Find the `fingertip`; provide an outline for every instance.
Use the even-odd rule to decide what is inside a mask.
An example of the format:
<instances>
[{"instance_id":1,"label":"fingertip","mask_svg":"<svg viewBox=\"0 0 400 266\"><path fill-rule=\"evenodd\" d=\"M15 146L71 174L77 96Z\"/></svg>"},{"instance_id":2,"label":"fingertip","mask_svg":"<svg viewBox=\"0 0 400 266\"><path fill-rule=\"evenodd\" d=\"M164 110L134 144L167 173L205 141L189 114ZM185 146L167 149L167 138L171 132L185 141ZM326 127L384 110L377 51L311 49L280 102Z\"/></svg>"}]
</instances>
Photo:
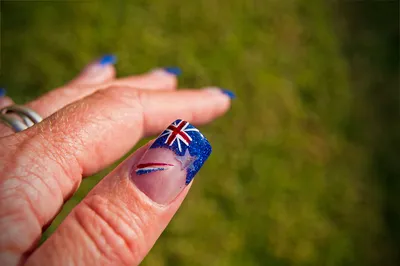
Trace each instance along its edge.
<instances>
[{"instance_id":1,"label":"fingertip","mask_svg":"<svg viewBox=\"0 0 400 266\"><path fill-rule=\"evenodd\" d=\"M215 87L207 87L203 88L203 89L208 91L214 94L218 94L226 96L231 100L235 99L236 97L235 93L234 92L223 88Z\"/></svg>"},{"instance_id":2,"label":"fingertip","mask_svg":"<svg viewBox=\"0 0 400 266\"><path fill-rule=\"evenodd\" d=\"M151 74L157 74L172 77L176 78L182 74L182 70L178 67L165 67L161 68L156 68L149 72Z\"/></svg>"},{"instance_id":3,"label":"fingertip","mask_svg":"<svg viewBox=\"0 0 400 266\"><path fill-rule=\"evenodd\" d=\"M176 76L180 76L182 74L182 70L178 67L166 67L162 69L164 70L162 71L164 71L169 74L172 75Z\"/></svg>"},{"instance_id":4,"label":"fingertip","mask_svg":"<svg viewBox=\"0 0 400 266\"><path fill-rule=\"evenodd\" d=\"M109 54L110 55L105 55L99 59L98 59L91 63L80 73L78 77L71 82L73 84L97 84L108 81L115 78L116 72L114 65L117 60L116 56Z\"/></svg>"},{"instance_id":5,"label":"fingertip","mask_svg":"<svg viewBox=\"0 0 400 266\"><path fill-rule=\"evenodd\" d=\"M217 115L221 115L227 112L231 106L232 100L236 98L236 96L232 91L225 89L224 89L217 87L207 87L202 89L213 95L218 101L218 106L216 110L217 114Z\"/></svg>"},{"instance_id":6,"label":"fingertip","mask_svg":"<svg viewBox=\"0 0 400 266\"><path fill-rule=\"evenodd\" d=\"M202 89L213 96L214 102L214 111L212 119L213 119L224 114L230 109L232 101L236 96L232 91L225 89L217 87L207 87Z\"/></svg>"},{"instance_id":7,"label":"fingertip","mask_svg":"<svg viewBox=\"0 0 400 266\"><path fill-rule=\"evenodd\" d=\"M171 69L167 70L166 68L156 68L141 76L129 78L125 79L126 82L130 83L134 86L140 86L140 89L147 90L176 90L178 83L178 77L181 72L179 68ZM120 81L117 83L121 83Z\"/></svg>"}]
</instances>

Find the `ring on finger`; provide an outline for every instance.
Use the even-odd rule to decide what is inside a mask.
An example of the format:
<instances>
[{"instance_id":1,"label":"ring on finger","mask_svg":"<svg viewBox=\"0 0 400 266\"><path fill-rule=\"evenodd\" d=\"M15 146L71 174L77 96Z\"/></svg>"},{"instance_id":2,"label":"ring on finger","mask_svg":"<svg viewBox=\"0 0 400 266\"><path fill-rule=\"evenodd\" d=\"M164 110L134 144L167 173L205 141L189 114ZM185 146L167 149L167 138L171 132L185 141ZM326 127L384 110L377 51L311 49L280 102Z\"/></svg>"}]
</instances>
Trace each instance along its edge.
<instances>
[{"instance_id":1,"label":"ring on finger","mask_svg":"<svg viewBox=\"0 0 400 266\"><path fill-rule=\"evenodd\" d=\"M1 122L14 130L14 132L19 132L26 129L43 120L41 116L31 109L27 107L18 105L12 105L2 108L0 111L0 122Z\"/></svg>"}]
</instances>

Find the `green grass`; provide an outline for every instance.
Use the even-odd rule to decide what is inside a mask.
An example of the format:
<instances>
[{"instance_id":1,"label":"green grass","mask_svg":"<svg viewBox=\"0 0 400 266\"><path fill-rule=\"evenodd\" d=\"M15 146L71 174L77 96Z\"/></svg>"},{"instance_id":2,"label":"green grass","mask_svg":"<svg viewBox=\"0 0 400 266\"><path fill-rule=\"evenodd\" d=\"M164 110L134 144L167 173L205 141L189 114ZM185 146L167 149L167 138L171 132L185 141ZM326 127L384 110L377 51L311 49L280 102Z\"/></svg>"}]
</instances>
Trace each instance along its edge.
<instances>
[{"instance_id":1,"label":"green grass","mask_svg":"<svg viewBox=\"0 0 400 266\"><path fill-rule=\"evenodd\" d=\"M372 130L383 125L377 117L387 117L387 113L376 114L374 121L369 114L374 79L381 70L393 79L396 66L385 69L386 61L375 64L373 58L367 65L356 60L387 46L381 35L367 35L372 46L366 46L362 35L352 36L361 26L353 21L367 23L360 12L343 12L354 9L350 4L328 5L325 1L309 0L222 1L207 0L191 1L146 1L30 2L2 2L2 47L1 84L9 88L9 94L18 102L24 102L62 84L72 77L87 63L105 53L113 52L120 58L117 67L119 76L131 75L162 66L178 65L185 71L179 83L183 87L198 87L212 84L233 90L238 95L228 114L202 129L213 145L213 155L197 178L184 204L142 265L387 265L395 259L396 237L389 242L388 235L396 231L396 204L388 207L388 199L395 200L395 190L387 196L389 185L378 178L385 174L388 183L393 182L395 160L388 164L381 164L377 157L384 162L393 156L387 135ZM46 233L50 234L68 213L111 168L84 181L80 189L67 204ZM376 151L378 144L370 142L377 136L383 138L384 149ZM382 214L391 211L392 221ZM357 44L366 48L358 52Z\"/></svg>"}]
</instances>

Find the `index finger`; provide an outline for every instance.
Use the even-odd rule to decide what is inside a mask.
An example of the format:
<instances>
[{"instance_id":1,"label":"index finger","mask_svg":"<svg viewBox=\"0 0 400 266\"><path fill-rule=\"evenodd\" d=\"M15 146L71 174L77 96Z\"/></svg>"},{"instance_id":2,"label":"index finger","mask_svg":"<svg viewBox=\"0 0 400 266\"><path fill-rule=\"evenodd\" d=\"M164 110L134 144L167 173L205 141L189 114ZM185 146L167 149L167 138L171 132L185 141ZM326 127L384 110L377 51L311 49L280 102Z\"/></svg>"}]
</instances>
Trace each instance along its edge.
<instances>
[{"instance_id":1,"label":"index finger","mask_svg":"<svg viewBox=\"0 0 400 266\"><path fill-rule=\"evenodd\" d=\"M55 232L27 261L27 265L69 265L74 261L78 261L82 265L138 265L149 251L176 211L189 189L192 179L207 159L211 152L211 147L206 138L196 128L185 121L177 120L170 125L151 145L147 145L124 162L114 171L100 182L78 206L73 209L71 213Z\"/></svg>"}]
</instances>

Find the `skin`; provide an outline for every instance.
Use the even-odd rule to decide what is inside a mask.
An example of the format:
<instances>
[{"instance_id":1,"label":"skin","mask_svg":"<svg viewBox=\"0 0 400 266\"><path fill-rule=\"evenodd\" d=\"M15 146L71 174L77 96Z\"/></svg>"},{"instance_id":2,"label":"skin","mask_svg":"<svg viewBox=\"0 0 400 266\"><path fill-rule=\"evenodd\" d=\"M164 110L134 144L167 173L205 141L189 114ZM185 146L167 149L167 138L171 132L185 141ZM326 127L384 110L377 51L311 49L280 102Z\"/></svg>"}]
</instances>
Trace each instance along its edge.
<instances>
[{"instance_id":1,"label":"skin","mask_svg":"<svg viewBox=\"0 0 400 266\"><path fill-rule=\"evenodd\" d=\"M71 82L44 95L25 105L35 110L46 119L25 131L15 133L0 123L0 233L0 261L2 265L137 265L142 261L176 212L191 186L187 186L167 205L157 204L137 188L130 178L131 171L143 156L150 144L139 149L102 180L71 213L48 240L38 247L43 228L50 224L62 207L63 203L77 190L83 178L104 168L128 152L142 137L159 133L178 117L197 125L207 123L226 112L230 105L230 98L216 90L190 89L176 91L177 83L176 77L163 71L156 71L137 76L116 79L114 66L99 67L94 62ZM161 174L184 180L184 176L178 169L152 173L152 175ZM6 96L0 99L0 107L11 104L12 100Z\"/></svg>"}]
</instances>

